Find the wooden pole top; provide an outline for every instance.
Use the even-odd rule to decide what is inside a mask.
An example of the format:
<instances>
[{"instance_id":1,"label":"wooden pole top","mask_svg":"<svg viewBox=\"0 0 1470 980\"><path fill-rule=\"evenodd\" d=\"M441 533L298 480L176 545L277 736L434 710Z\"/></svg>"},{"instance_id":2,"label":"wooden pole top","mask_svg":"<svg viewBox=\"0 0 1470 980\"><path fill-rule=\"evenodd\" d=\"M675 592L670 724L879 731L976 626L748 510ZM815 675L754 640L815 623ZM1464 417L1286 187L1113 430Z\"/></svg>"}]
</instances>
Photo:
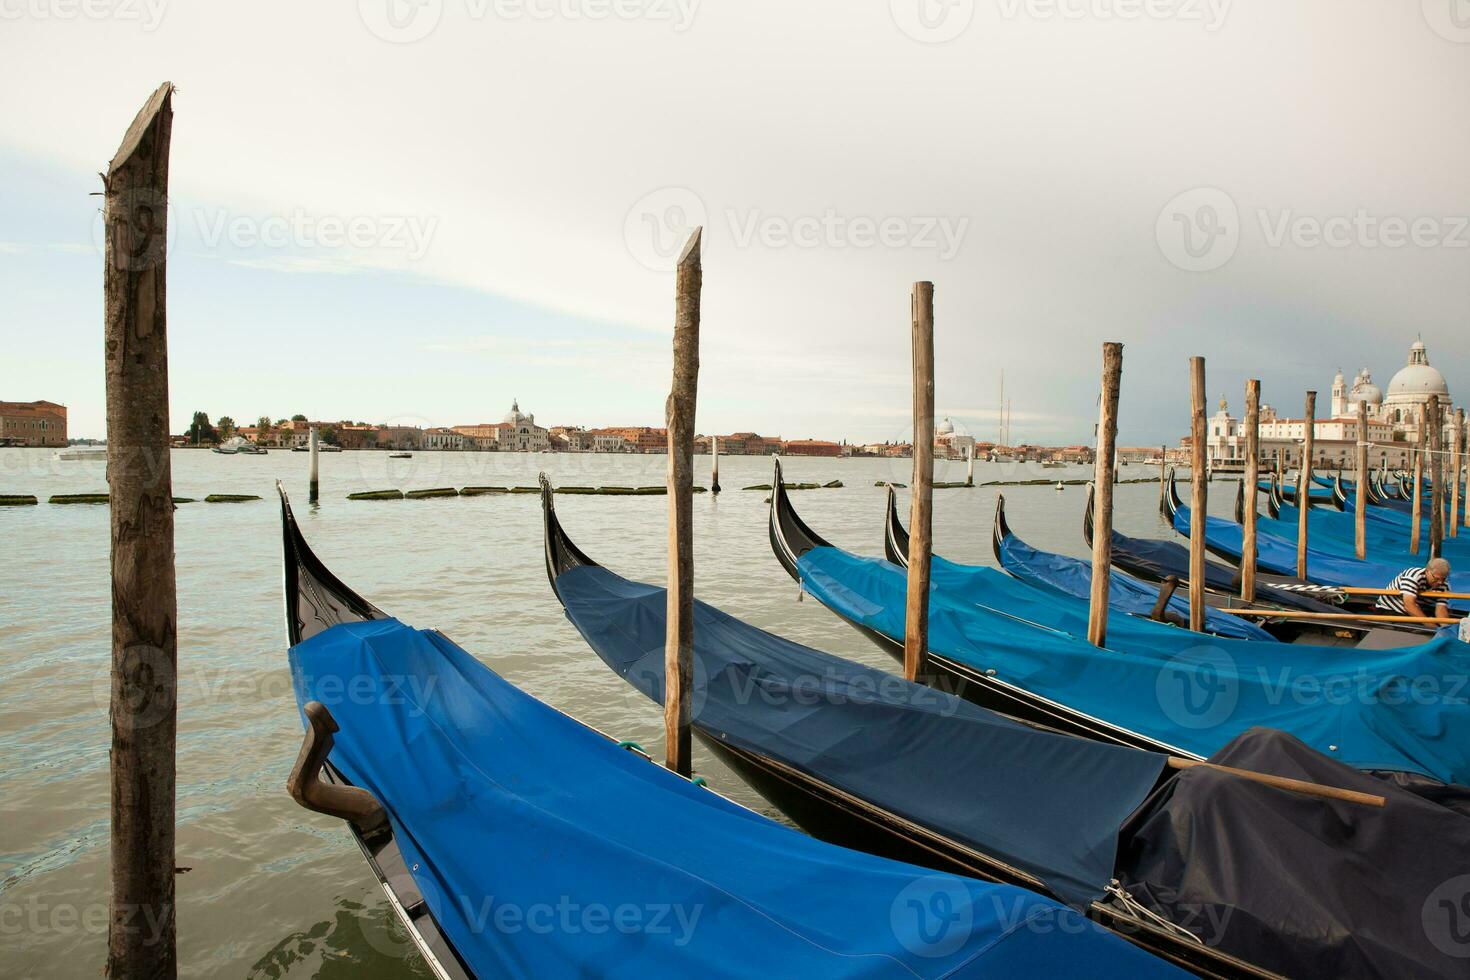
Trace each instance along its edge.
<instances>
[{"instance_id":1,"label":"wooden pole top","mask_svg":"<svg viewBox=\"0 0 1470 980\"><path fill-rule=\"evenodd\" d=\"M161 114L171 114L171 97L175 89L173 83L165 81L158 87L139 111L127 130L117 151L108 166L108 177L112 176L120 167L127 165L147 132Z\"/></svg>"}]
</instances>

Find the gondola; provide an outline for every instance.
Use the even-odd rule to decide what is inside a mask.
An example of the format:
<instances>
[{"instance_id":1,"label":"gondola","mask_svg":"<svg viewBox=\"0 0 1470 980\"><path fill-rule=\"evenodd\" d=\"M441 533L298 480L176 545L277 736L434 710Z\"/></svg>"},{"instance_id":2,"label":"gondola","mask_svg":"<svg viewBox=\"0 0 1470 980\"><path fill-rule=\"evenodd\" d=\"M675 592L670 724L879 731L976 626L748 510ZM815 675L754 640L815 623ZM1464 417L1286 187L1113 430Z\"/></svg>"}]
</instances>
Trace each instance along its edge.
<instances>
[{"instance_id":1,"label":"gondola","mask_svg":"<svg viewBox=\"0 0 1470 980\"><path fill-rule=\"evenodd\" d=\"M1307 550L1307 580L1314 584L1339 587L1382 589L1403 570L1403 564L1378 562L1334 555L1309 546ZM1257 535L1257 564L1259 569L1278 575L1291 575L1297 566L1297 543L1263 533ZM1206 520L1205 548L1212 554L1238 565L1241 561L1242 529L1238 523L1210 516ZM1164 515L1179 534L1188 537L1192 516L1189 508L1180 498L1171 472L1164 496ZM1470 572L1462 571L1450 574L1449 590L1454 592L1470 592Z\"/></svg>"},{"instance_id":2,"label":"gondola","mask_svg":"<svg viewBox=\"0 0 1470 980\"><path fill-rule=\"evenodd\" d=\"M1312 645L1293 645L1285 660L1273 644L1187 634L1127 616L1111 624L1105 649L1088 644L1086 616L990 568L957 566L936 559L931 568L928 668L937 681L986 707L1085 737L1206 756L1251 725L1282 729L1337 760L1365 770L1392 772L1433 783L1470 782L1470 705L1448 693L1459 674L1470 669L1470 649L1448 634L1416 646L1353 653L1353 674L1372 686L1406 676L1433 681L1446 696L1412 707L1397 699L1323 699L1305 712L1271 680L1285 670L1295 686L1329 687L1344 669L1341 651ZM821 541L800 523L786 495L772 491L772 538L777 557L807 593L898 657L905 637L906 573L889 562L852 555ZM1230 694L1228 711L1197 713L1179 692L1218 689L1223 676Z\"/></svg>"},{"instance_id":3,"label":"gondola","mask_svg":"<svg viewBox=\"0 0 1470 980\"><path fill-rule=\"evenodd\" d=\"M1216 780L1202 793L1190 776L1168 777L1099 853L1093 823L1100 807L1116 814L1156 772L1151 763L1140 776L1133 766L1158 755L1074 739L1020 724L928 688L792 643L695 602L691 721L697 738L767 798L814 834L884 853L912 854L937 867L1041 887L1086 900L1087 912L1162 954L1197 954L1189 968L1204 976L1270 970L1297 976L1315 969L1342 976L1376 973L1360 959L1374 934L1413 948L1416 961L1429 946L1377 911L1378 887L1399 891L1397 877L1442 879L1442 854L1387 861L1352 842L1372 839L1408 851L1400 832L1382 837L1384 814L1421 820L1470 844L1470 824L1408 792L1324 758L1282 733L1255 730L1234 742L1234 751L1270 772L1312 773L1314 781L1387 793L1385 810L1303 806L1307 799L1236 779ZM662 703L667 594L660 587L631 582L596 564L570 540L545 489L547 575L571 622L610 669L654 702ZM1198 915L1205 905L1263 933L1248 937L1227 927L1209 954L1172 930L1185 903ZM1066 881L1055 864L1086 852L1112 863L1114 879L1099 899L1100 876ZM1228 865L1219 893L1197 905L1192 889ZM1424 970L1449 973L1462 965L1430 950ZM1188 878L1141 884L1134 867ZM1324 925L1353 919L1351 942ZM1185 831L1206 813L1213 830L1198 836ZM1090 783L1075 810L1057 802L1082 790L1078 780ZM1366 871L1375 879L1371 888L1339 878ZM1355 908L1322 916L1345 895ZM1240 852L1247 826L1256 843ZM1151 897L1142 907L1128 901L1140 893ZM1251 818L1236 808L1250 798ZM1278 845L1292 838L1291 854Z\"/></svg>"},{"instance_id":4,"label":"gondola","mask_svg":"<svg viewBox=\"0 0 1470 980\"><path fill-rule=\"evenodd\" d=\"M1037 974L1173 978L1179 970L1089 923L1078 912L1034 893L831 846L730 802L519 691L439 633L405 627L344 586L308 549L282 491L287 619L293 683L309 732L290 785L303 806L345 819L391 906L434 976L824 976L934 978ZM952 928L913 917L907 902L940 902L963 919Z\"/></svg>"}]
</instances>

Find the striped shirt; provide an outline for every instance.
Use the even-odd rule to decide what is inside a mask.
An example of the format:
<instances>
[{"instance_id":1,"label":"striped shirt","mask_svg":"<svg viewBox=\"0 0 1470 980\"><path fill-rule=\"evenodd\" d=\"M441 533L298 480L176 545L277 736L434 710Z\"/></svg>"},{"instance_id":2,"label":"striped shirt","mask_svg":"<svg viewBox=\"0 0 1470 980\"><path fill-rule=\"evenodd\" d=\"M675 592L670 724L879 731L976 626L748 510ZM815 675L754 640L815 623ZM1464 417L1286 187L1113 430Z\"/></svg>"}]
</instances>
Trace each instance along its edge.
<instances>
[{"instance_id":1,"label":"striped shirt","mask_svg":"<svg viewBox=\"0 0 1470 980\"><path fill-rule=\"evenodd\" d=\"M1424 590L1428 571L1422 567L1407 568L1397 576L1386 588L1395 594L1378 597L1376 605L1377 609L1400 615L1407 614L1407 608L1404 602L1404 596L1411 596L1415 598Z\"/></svg>"}]
</instances>

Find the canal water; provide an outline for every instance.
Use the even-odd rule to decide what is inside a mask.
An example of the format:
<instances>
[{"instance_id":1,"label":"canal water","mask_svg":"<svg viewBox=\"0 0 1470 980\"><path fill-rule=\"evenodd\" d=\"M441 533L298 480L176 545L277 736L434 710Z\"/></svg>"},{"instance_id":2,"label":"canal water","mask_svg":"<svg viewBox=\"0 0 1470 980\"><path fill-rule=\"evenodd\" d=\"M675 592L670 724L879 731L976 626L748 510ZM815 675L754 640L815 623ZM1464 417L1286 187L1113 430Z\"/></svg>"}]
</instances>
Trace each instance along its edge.
<instances>
[{"instance_id":1,"label":"canal water","mask_svg":"<svg viewBox=\"0 0 1470 980\"><path fill-rule=\"evenodd\" d=\"M540 469L561 485L650 485L664 482L664 456L423 453L402 461L376 451L323 454L321 506L306 505L307 455L287 452L235 457L184 449L171 454L175 495L202 498L175 511L179 610L178 865L192 869L178 878L180 971L186 976L322 977L427 975L392 922L386 902L341 823L297 808L283 787L302 738L286 667L277 479L290 491L305 535L319 556L352 588L410 625L439 628L523 690L611 735L637 741L661 758L661 710L605 669L567 622L545 579L539 497L531 494L373 502L346 500L352 490L535 484ZM0 450L0 493L35 493L39 507L0 507L0 728L0 977L96 976L104 961L107 913L108 804L109 520L106 505L47 505L50 494L106 491L104 461L56 461L51 450ZM798 603L798 590L770 553L764 492L741 488L772 480L768 458L721 457L722 495L695 498L696 595L743 620L822 650L887 669L893 661L813 600ZM792 495L811 527L842 548L882 555L883 480L909 482L909 460L788 458L786 480L845 485ZM664 581L666 497L563 496L557 509L572 538L597 561L632 579ZM1084 487L1004 487L1012 530L1038 547L1080 556ZM953 560L988 564L997 487L935 491L935 550ZM1164 537L1156 483L1118 488L1117 526L1135 536ZM779 819L773 810L696 744L695 767L718 792ZM975 481L1085 478L1091 471L977 463ZM1229 514L1235 486L1216 484L1210 511ZM236 504L203 503L208 493L259 494L263 500ZM964 463L940 462L936 480L963 481ZM709 458L696 459L696 482L708 484ZM1153 476L1152 468L1123 467L1123 478Z\"/></svg>"}]
</instances>

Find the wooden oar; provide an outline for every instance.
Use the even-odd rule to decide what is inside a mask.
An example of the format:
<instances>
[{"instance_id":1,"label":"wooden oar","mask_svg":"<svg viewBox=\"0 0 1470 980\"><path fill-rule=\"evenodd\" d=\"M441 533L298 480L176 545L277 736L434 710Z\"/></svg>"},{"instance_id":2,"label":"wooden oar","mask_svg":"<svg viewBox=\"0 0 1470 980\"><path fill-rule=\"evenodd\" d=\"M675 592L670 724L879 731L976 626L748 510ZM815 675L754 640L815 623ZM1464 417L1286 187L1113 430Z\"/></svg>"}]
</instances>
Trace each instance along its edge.
<instances>
[{"instance_id":1,"label":"wooden oar","mask_svg":"<svg viewBox=\"0 0 1470 980\"><path fill-rule=\"evenodd\" d=\"M1350 620L1366 622L1379 622L1413 624L1427 624L1450 625L1459 623L1461 619L1450 617L1422 617L1375 614L1304 612L1296 612L1287 610L1267 609L1222 608L1216 611L1242 616L1255 616L1301 620L1311 619L1330 620Z\"/></svg>"},{"instance_id":2,"label":"wooden oar","mask_svg":"<svg viewBox=\"0 0 1470 980\"><path fill-rule=\"evenodd\" d=\"M1336 587L1337 591L1350 595L1399 595L1400 591L1385 589L1375 589L1359 587ZM1442 592L1425 591L1418 594L1424 598L1463 600L1470 600L1470 593Z\"/></svg>"},{"instance_id":3,"label":"wooden oar","mask_svg":"<svg viewBox=\"0 0 1470 980\"><path fill-rule=\"evenodd\" d=\"M1381 808L1386 807L1386 797L1279 776L1178 757L1171 756L1167 758L1169 768L1177 770L1204 767L1267 785L1305 795Z\"/></svg>"}]
</instances>

